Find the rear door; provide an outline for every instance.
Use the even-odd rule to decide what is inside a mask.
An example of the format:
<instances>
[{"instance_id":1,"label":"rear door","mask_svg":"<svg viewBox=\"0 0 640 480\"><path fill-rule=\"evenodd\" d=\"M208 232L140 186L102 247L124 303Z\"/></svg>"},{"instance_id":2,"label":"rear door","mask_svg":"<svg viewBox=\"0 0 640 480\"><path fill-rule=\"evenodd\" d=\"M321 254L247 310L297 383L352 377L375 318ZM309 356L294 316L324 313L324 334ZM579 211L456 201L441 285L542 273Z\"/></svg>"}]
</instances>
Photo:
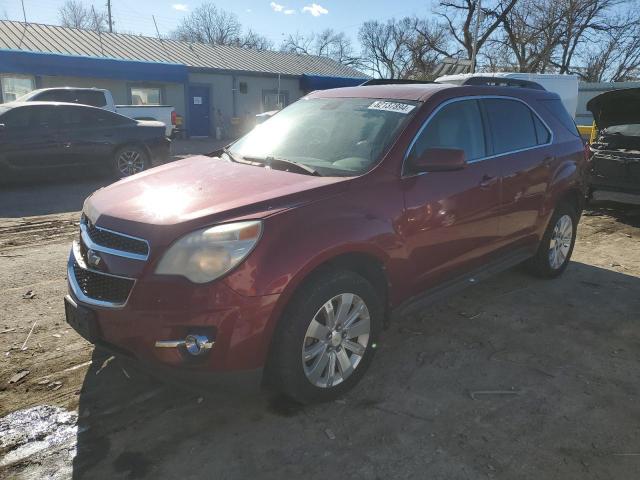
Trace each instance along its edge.
<instances>
[{"instance_id":1,"label":"rear door","mask_svg":"<svg viewBox=\"0 0 640 480\"><path fill-rule=\"evenodd\" d=\"M444 104L427 121L413 142L405 162L409 162L427 148L459 148L465 150L468 166L460 171L434 172L404 176L402 180L405 194L405 213L402 225L409 259L416 271L415 295L442 281L458 276L487 262L499 239L498 218L500 207L500 167L498 159L489 158L483 117L478 99L461 99Z\"/></svg>"},{"instance_id":2,"label":"rear door","mask_svg":"<svg viewBox=\"0 0 640 480\"><path fill-rule=\"evenodd\" d=\"M502 203L499 226L502 244L511 244L518 241L525 243L534 237L547 192L556 159L553 154L551 131L538 115L525 102L512 98L486 98L481 101L487 116L492 146L492 153L501 164L502 176Z\"/></svg>"},{"instance_id":3,"label":"rear door","mask_svg":"<svg viewBox=\"0 0 640 480\"><path fill-rule=\"evenodd\" d=\"M58 119L55 106L27 105L8 110L0 119L0 123L5 125L1 138L2 147L0 154L9 169L16 172L59 167L61 160L61 152L55 127Z\"/></svg>"},{"instance_id":4,"label":"rear door","mask_svg":"<svg viewBox=\"0 0 640 480\"><path fill-rule=\"evenodd\" d=\"M131 121L120 116L98 108L89 108L81 106L63 106L64 112L63 116L66 120L59 130L59 140L68 166L90 166L98 164L103 164L111 159L118 137L119 123Z\"/></svg>"}]
</instances>

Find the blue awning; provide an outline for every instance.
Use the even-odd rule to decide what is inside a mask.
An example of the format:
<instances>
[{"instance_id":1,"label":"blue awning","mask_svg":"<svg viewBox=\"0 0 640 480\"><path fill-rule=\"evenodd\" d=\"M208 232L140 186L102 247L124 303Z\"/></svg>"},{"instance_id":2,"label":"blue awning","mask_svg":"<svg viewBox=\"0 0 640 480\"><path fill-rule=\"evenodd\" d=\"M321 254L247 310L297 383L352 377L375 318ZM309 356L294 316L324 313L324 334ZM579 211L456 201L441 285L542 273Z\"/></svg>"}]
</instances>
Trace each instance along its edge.
<instances>
[{"instance_id":1,"label":"blue awning","mask_svg":"<svg viewBox=\"0 0 640 480\"><path fill-rule=\"evenodd\" d=\"M149 81L179 83L187 82L188 74L187 66L181 64L153 62L94 57L74 56L70 55L8 50L0 50L0 73L15 73L41 75L107 78L137 81Z\"/></svg>"},{"instance_id":2,"label":"blue awning","mask_svg":"<svg viewBox=\"0 0 640 480\"><path fill-rule=\"evenodd\" d=\"M355 86L359 85L369 79L367 78L359 78L339 77L316 75L309 75L305 74L301 76L300 82L300 86L303 91L324 90L334 88Z\"/></svg>"}]
</instances>

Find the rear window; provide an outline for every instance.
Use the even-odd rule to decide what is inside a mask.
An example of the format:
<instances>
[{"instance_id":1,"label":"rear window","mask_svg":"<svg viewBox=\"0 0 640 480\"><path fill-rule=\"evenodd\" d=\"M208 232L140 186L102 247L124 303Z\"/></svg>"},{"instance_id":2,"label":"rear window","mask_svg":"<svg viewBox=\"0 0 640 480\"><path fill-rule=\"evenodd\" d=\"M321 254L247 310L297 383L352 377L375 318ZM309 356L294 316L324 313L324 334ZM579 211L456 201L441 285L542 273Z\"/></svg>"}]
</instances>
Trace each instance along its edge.
<instances>
[{"instance_id":1,"label":"rear window","mask_svg":"<svg viewBox=\"0 0 640 480\"><path fill-rule=\"evenodd\" d=\"M58 90L51 90L43 92L33 97L31 100L44 101L75 103L97 107L104 107L106 104L105 94L101 91L60 89Z\"/></svg>"},{"instance_id":2,"label":"rear window","mask_svg":"<svg viewBox=\"0 0 640 480\"><path fill-rule=\"evenodd\" d=\"M581 137L578 131L574 121L565 108L560 99L550 99L548 100L540 100L540 102L553 116L557 118L564 127L577 137Z\"/></svg>"}]
</instances>

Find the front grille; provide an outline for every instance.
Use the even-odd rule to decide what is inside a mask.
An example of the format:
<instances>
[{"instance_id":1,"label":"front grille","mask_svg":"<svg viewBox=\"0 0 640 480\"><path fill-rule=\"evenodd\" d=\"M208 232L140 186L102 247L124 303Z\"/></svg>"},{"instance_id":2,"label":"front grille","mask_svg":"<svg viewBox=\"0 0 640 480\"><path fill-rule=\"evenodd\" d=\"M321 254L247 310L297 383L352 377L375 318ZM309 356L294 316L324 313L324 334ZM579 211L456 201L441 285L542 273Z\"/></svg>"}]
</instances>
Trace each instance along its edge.
<instances>
[{"instance_id":1,"label":"front grille","mask_svg":"<svg viewBox=\"0 0 640 480\"><path fill-rule=\"evenodd\" d=\"M136 280L131 279L116 277L84 269L74 260L73 263L73 274L78 288L85 296L91 299L121 305L125 303Z\"/></svg>"},{"instance_id":2,"label":"front grille","mask_svg":"<svg viewBox=\"0 0 640 480\"><path fill-rule=\"evenodd\" d=\"M130 237L97 227L87 218L83 216L82 221L86 227L86 231L91 241L98 245L112 249L139 255L147 256L149 252L148 244L143 240Z\"/></svg>"}]
</instances>

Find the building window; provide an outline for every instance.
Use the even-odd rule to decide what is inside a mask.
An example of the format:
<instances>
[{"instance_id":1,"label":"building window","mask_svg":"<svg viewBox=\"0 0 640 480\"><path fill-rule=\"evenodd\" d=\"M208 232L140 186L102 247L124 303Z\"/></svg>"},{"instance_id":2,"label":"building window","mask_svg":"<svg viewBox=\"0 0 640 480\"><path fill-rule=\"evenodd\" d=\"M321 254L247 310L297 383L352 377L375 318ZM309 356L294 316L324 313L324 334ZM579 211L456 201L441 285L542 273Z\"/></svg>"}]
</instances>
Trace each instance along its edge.
<instances>
[{"instance_id":1,"label":"building window","mask_svg":"<svg viewBox=\"0 0 640 480\"><path fill-rule=\"evenodd\" d=\"M239 90L241 94L247 94L248 92L248 87L247 82L239 82Z\"/></svg>"},{"instance_id":2,"label":"building window","mask_svg":"<svg viewBox=\"0 0 640 480\"><path fill-rule=\"evenodd\" d=\"M130 87L131 104L136 105L158 105L162 104L162 91L161 87Z\"/></svg>"},{"instance_id":3,"label":"building window","mask_svg":"<svg viewBox=\"0 0 640 480\"><path fill-rule=\"evenodd\" d=\"M2 102L8 102L13 101L35 89L35 79L31 76L8 74L4 75L0 75L0 80L2 92Z\"/></svg>"},{"instance_id":4,"label":"building window","mask_svg":"<svg viewBox=\"0 0 640 480\"><path fill-rule=\"evenodd\" d=\"M263 97L262 102L263 112L266 112L276 110L280 110L288 105L289 101L289 91L263 90Z\"/></svg>"}]
</instances>

